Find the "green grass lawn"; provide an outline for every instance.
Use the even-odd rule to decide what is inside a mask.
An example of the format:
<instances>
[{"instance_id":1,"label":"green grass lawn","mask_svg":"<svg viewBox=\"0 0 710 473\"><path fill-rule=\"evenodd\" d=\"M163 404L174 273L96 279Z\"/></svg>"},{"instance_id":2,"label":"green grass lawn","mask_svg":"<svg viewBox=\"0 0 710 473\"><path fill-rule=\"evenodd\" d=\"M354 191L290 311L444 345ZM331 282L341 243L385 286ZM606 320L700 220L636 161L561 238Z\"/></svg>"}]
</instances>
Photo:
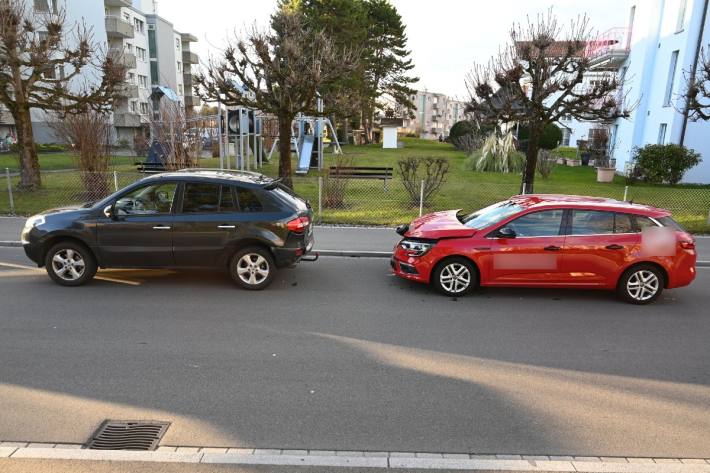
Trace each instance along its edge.
<instances>
[{"instance_id":1,"label":"green grass lawn","mask_svg":"<svg viewBox=\"0 0 710 473\"><path fill-rule=\"evenodd\" d=\"M40 168L44 171L54 170L75 169L76 167L75 158L71 153L61 152L55 153L39 153ZM17 153L2 153L0 156L0 170L4 173L6 168L9 168L11 172L15 172L19 171L19 162ZM115 156L110 157L110 167L122 167L127 165L131 165L136 161L137 157Z\"/></svg>"},{"instance_id":2,"label":"green grass lawn","mask_svg":"<svg viewBox=\"0 0 710 473\"><path fill-rule=\"evenodd\" d=\"M397 169L397 161L406 157L431 157L448 159L450 168L446 181L439 192L425 208L425 212L460 208L471 211L507 198L519 192L520 178L518 174L487 173L471 171L465 168L466 155L446 143L404 138L404 149L382 149L381 145L351 146L343 147L345 157L355 166L389 166L395 168L395 178L384 186L381 180L348 180L343 204L339 207L318 209L318 171L312 171L306 176L294 176L294 189L311 202L316 212L325 223L390 225L411 220L419 214L418 203L405 190ZM710 210L710 186L664 186L634 185L629 187L627 198L636 202L650 204L671 210L679 221L691 231L709 233L708 214ZM596 169L588 167L570 167L557 165L549 179L536 176L535 191L539 193L556 193L586 195L620 199L624 197L625 180L617 175L613 183L596 183ZM30 214L54 206L81 202L83 195L83 187L78 175L71 173L47 173L43 175L44 189L33 193L15 192L15 203L17 214ZM140 177L132 164L135 158L120 158L111 165L118 173L120 187ZM71 160L70 156L42 155L42 166L67 165ZM0 189L0 214L9 212L4 182ZM277 156L273 161L265 164L261 171L270 176L277 176ZM201 159L200 167L219 168L219 158ZM339 158L326 151L325 158L326 167L335 164ZM324 203L331 194L325 185L322 197ZM108 176L112 185L114 177ZM293 167L297 164L294 158Z\"/></svg>"}]
</instances>

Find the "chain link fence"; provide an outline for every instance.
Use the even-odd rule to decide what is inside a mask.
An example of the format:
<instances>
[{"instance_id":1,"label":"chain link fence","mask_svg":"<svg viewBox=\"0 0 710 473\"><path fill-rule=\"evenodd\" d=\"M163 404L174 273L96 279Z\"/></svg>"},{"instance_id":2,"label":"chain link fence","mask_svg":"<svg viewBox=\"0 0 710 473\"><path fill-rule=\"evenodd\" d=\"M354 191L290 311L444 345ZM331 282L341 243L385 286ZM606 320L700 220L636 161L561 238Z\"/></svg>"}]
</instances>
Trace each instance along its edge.
<instances>
[{"instance_id":1,"label":"chain link fence","mask_svg":"<svg viewBox=\"0 0 710 473\"><path fill-rule=\"evenodd\" d=\"M476 180L446 182L437 194L428 201L422 201L420 193L407 192L401 177L396 174L392 179L369 179L335 178L324 176L294 176L294 190L309 201L318 223L360 225L392 225L408 222L422 213L461 208L464 212L471 212L519 193L519 185L512 181L506 183L476 182ZM42 189L31 192L18 191L19 176L7 172L3 174L0 190L0 214L30 215L50 208L79 204L101 198L146 176L138 172L124 171L112 171L105 173L82 173L74 171L42 172ZM659 186L603 184L593 182L562 188L552 180L539 180L535 187L537 193L568 193L632 201L670 210L676 219L690 231L710 233L710 188L676 187Z\"/></svg>"}]
</instances>

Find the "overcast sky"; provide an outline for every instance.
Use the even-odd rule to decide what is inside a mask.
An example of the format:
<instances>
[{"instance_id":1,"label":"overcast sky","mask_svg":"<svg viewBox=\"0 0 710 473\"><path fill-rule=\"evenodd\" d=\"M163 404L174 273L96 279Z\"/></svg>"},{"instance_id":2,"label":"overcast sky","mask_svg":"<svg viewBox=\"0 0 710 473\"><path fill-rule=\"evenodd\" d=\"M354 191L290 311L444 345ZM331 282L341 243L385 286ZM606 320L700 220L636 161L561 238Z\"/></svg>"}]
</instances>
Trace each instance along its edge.
<instances>
[{"instance_id":1,"label":"overcast sky","mask_svg":"<svg viewBox=\"0 0 710 473\"><path fill-rule=\"evenodd\" d=\"M415 87L462 98L466 96L464 77L475 62L486 62L509 37L510 28L513 22L525 21L526 15L534 16L551 8L565 23L581 14L587 14L593 27L602 32L615 26L626 26L629 12L626 0L391 0L403 18L406 27L415 68L414 72L421 80ZM173 23L178 31L193 33L200 41L193 47L204 62L210 53L215 54L223 44L225 37L255 22L266 27L277 0L158 0L158 14Z\"/></svg>"}]
</instances>

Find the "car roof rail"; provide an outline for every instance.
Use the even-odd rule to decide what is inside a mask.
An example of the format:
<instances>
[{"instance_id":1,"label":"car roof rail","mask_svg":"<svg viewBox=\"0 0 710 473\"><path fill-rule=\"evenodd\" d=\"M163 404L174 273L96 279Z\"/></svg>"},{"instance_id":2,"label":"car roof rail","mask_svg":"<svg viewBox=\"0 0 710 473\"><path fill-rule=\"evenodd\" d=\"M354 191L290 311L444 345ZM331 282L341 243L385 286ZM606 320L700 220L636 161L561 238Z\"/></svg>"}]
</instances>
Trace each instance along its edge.
<instances>
[{"instance_id":1,"label":"car roof rail","mask_svg":"<svg viewBox=\"0 0 710 473\"><path fill-rule=\"evenodd\" d=\"M256 172L252 171L238 170L227 169L213 168L196 167L192 168L185 168L174 171L175 172L185 173L194 172L201 172L205 171L216 172L220 172L238 175L261 177L261 176L268 177L261 173Z\"/></svg>"}]
</instances>

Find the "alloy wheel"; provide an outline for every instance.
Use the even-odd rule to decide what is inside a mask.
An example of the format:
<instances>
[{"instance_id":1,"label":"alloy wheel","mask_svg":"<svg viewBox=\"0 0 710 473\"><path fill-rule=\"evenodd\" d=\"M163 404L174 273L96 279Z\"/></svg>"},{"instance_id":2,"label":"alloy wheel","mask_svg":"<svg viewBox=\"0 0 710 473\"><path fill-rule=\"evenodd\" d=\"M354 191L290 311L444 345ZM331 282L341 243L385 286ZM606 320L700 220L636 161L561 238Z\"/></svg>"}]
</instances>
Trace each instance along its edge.
<instances>
[{"instance_id":1,"label":"alloy wheel","mask_svg":"<svg viewBox=\"0 0 710 473\"><path fill-rule=\"evenodd\" d=\"M440 285L449 293L457 294L465 291L471 283L471 272L466 266L460 263L450 263L442 269L439 277Z\"/></svg>"},{"instance_id":2,"label":"alloy wheel","mask_svg":"<svg viewBox=\"0 0 710 473\"><path fill-rule=\"evenodd\" d=\"M85 272L86 264L82 255L78 252L67 247L56 252L52 258L52 268L57 276L66 281L75 281L81 278Z\"/></svg>"},{"instance_id":3,"label":"alloy wheel","mask_svg":"<svg viewBox=\"0 0 710 473\"><path fill-rule=\"evenodd\" d=\"M657 293L660 287L660 282L658 276L649 270L639 270L630 275L625 286L630 297L635 300L641 302L646 301L654 297Z\"/></svg>"},{"instance_id":4,"label":"alloy wheel","mask_svg":"<svg viewBox=\"0 0 710 473\"><path fill-rule=\"evenodd\" d=\"M239 278L245 283L251 285L257 285L264 281L269 275L270 269L268 261L262 256L256 253L246 253L238 261L236 270Z\"/></svg>"}]
</instances>

